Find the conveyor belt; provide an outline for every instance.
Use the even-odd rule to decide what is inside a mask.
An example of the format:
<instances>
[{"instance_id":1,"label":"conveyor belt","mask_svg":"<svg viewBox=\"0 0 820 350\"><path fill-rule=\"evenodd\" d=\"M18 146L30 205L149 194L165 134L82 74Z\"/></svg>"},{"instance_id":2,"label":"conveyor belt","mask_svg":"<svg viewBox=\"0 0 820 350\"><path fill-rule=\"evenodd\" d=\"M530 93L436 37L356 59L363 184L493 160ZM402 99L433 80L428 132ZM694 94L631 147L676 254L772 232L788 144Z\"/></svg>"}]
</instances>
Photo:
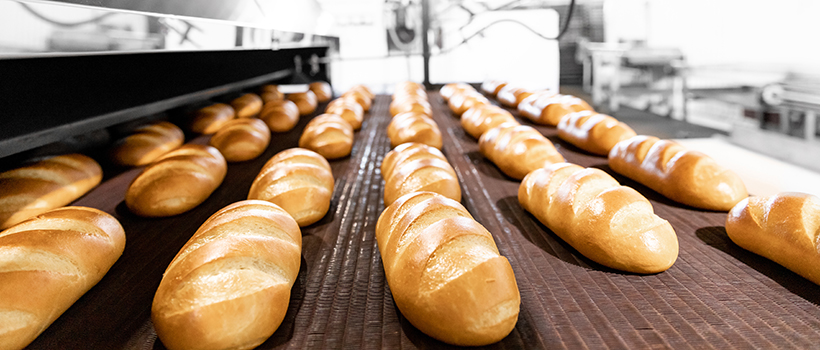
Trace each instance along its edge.
<instances>
[{"instance_id":1,"label":"conveyor belt","mask_svg":"<svg viewBox=\"0 0 820 350\"><path fill-rule=\"evenodd\" d=\"M494 348L628 348L632 349L655 348L817 348L820 340L820 287L770 261L737 247L728 238L723 227L726 214L692 209L667 200L646 187L611 172L604 157L589 155L557 139L555 128L536 127L552 140L569 162L605 169L623 184L633 187L650 199L658 215L670 221L679 236L680 254L675 266L663 273L647 276L622 273L601 266L580 255L520 207L516 198L519 182L506 177L479 154L477 141L465 133L435 92L429 93L435 117L444 135L444 153L460 177L465 207L494 235L499 249L512 265L521 294L521 312L515 330ZM419 332L401 316L390 295L374 235L376 220L384 207L382 201L383 185L378 166L390 147L385 131L389 120L389 96L378 96L356 139L351 157L331 162L336 184L330 211L322 221L303 229L303 262L286 317L279 330L259 348L438 348L447 346ZM188 213L165 219L143 219L130 214L122 202L127 185L140 171L136 168L113 177L74 204L99 208L117 216L127 233L126 251L103 280L64 314L31 345L31 349L164 349L154 332L150 319L151 302L163 272L172 258L205 219L224 206L245 198L252 181L267 159L282 149L294 147L308 118L304 118L293 132L275 135L269 150L256 160L230 165L225 182L206 202ZM640 133L642 125L630 125ZM203 137L192 142L207 142Z\"/></svg>"}]
</instances>

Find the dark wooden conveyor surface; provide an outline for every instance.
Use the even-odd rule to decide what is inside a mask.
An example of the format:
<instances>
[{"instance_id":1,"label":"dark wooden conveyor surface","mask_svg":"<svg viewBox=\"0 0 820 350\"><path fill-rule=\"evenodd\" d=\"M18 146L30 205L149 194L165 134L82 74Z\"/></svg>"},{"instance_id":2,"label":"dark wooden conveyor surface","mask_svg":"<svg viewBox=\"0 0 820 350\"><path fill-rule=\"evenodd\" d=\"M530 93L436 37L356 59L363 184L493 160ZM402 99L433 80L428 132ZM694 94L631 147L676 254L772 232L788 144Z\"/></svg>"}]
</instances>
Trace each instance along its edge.
<instances>
[{"instance_id":1,"label":"dark wooden conveyor surface","mask_svg":"<svg viewBox=\"0 0 820 350\"><path fill-rule=\"evenodd\" d=\"M519 182L508 178L479 154L477 141L465 133L436 92L429 93L435 116L444 136L444 152L459 176L463 190L463 204L494 236L501 253L510 260L521 294L521 311L516 327L508 337L489 348L639 349L820 348L820 288L779 265L741 249L729 240L723 227L726 213L696 210L670 201L645 187L611 172L604 157L592 156L559 140L553 127L536 127L552 140L567 160L584 166L601 168L648 197L658 215L672 223L680 242L680 257L670 270L656 275L634 275L611 270L584 258L521 208L516 199ZM386 282L374 234L376 220L383 209L380 164L390 145L385 133L389 120L389 96L378 96L361 130L357 132L351 157L331 162L336 183L330 211L322 221L303 229L303 259L285 320L277 331L260 349L369 348L442 348L448 346L419 332L403 318L395 306ZM294 131L275 135L267 152L256 160L230 165L225 181L207 201L188 213L165 219L146 219L131 215L123 203L126 187L141 169L134 169L115 175L74 204L97 207L118 217L127 232L125 253L104 278L29 346L33 349L165 349L154 333L150 317L151 302L164 270L179 249L211 214L231 203L245 199L252 181L267 159L283 149L294 147L308 118L303 118ZM630 125L641 134L642 125ZM207 142L203 137L191 142Z\"/></svg>"}]
</instances>

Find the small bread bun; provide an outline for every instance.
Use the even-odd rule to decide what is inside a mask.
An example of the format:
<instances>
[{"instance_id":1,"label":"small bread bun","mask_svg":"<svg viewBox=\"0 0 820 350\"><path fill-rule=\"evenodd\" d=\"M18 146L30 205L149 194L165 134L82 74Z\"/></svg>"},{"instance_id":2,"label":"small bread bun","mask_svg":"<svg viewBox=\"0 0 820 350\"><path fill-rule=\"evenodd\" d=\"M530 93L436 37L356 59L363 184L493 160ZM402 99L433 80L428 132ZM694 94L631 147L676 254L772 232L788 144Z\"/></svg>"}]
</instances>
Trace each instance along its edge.
<instances>
[{"instance_id":1,"label":"small bread bun","mask_svg":"<svg viewBox=\"0 0 820 350\"><path fill-rule=\"evenodd\" d=\"M210 139L210 144L219 150L228 162L238 162L250 160L255 158L262 154L267 148L269 144L271 135L270 131L263 120L253 118L232 119Z\"/></svg>"},{"instance_id":2,"label":"small bread bun","mask_svg":"<svg viewBox=\"0 0 820 350\"><path fill-rule=\"evenodd\" d=\"M271 101L265 104L259 118L266 123L271 132L276 132L278 133L290 131L299 122L299 109L293 101L287 100L277 100L275 101Z\"/></svg>"},{"instance_id":3,"label":"small bread bun","mask_svg":"<svg viewBox=\"0 0 820 350\"><path fill-rule=\"evenodd\" d=\"M368 112L371 107L373 98L368 95L364 90L358 89L357 90L351 89L344 93L341 97L347 97L352 98L359 104L360 104L364 111Z\"/></svg>"},{"instance_id":4,"label":"small bread bun","mask_svg":"<svg viewBox=\"0 0 820 350\"><path fill-rule=\"evenodd\" d=\"M432 116L432 108L425 96L404 95L404 97L394 98L389 107L391 115L394 117L399 114L410 112L423 114L428 116Z\"/></svg>"},{"instance_id":5,"label":"small bread bun","mask_svg":"<svg viewBox=\"0 0 820 350\"><path fill-rule=\"evenodd\" d=\"M489 81L485 81L481 86L481 90L486 94L495 97L498 95L499 91L503 89L508 83L496 80L491 80Z\"/></svg>"},{"instance_id":6,"label":"small bread bun","mask_svg":"<svg viewBox=\"0 0 820 350\"><path fill-rule=\"evenodd\" d=\"M260 96L264 103L281 100L285 99L284 98L284 94L279 90L277 85L265 85L260 88Z\"/></svg>"},{"instance_id":7,"label":"small bread bun","mask_svg":"<svg viewBox=\"0 0 820 350\"><path fill-rule=\"evenodd\" d=\"M190 130L195 133L208 135L216 132L226 123L230 120L235 118L235 111L230 105L222 103L217 103L200 109L194 113L193 119L191 123Z\"/></svg>"},{"instance_id":8,"label":"small bread bun","mask_svg":"<svg viewBox=\"0 0 820 350\"><path fill-rule=\"evenodd\" d=\"M335 114L340 116L352 126L354 130L359 130L362 124L364 115L364 111L361 106L354 99L348 98L339 98L330 102L327 107L325 112L329 114Z\"/></svg>"},{"instance_id":9,"label":"small bread bun","mask_svg":"<svg viewBox=\"0 0 820 350\"><path fill-rule=\"evenodd\" d=\"M256 117L262 109L263 103L262 98L255 94L251 93L247 93L231 101L231 105L236 112L236 118L249 118Z\"/></svg>"},{"instance_id":10,"label":"small bread bun","mask_svg":"<svg viewBox=\"0 0 820 350\"><path fill-rule=\"evenodd\" d=\"M429 117L420 113L409 112L397 115L388 126L387 133L391 143L391 148L407 142L415 142L422 143L441 150L443 144L442 136L437 124Z\"/></svg>"},{"instance_id":11,"label":"small bread bun","mask_svg":"<svg viewBox=\"0 0 820 350\"><path fill-rule=\"evenodd\" d=\"M463 83L451 83L443 85L439 92L444 101L449 101L454 95L459 94L465 91L471 91L469 90L475 91L475 89L471 86L467 84Z\"/></svg>"},{"instance_id":12,"label":"small bread bun","mask_svg":"<svg viewBox=\"0 0 820 350\"><path fill-rule=\"evenodd\" d=\"M332 98L333 94L332 88L329 83L321 81L317 81L319 82L314 82L309 84L309 89L316 95L317 101L322 103L328 101Z\"/></svg>"},{"instance_id":13,"label":"small bread bun","mask_svg":"<svg viewBox=\"0 0 820 350\"><path fill-rule=\"evenodd\" d=\"M308 149L314 151L319 154L328 159L335 159L347 156L351 153L353 141L353 129L351 125L338 115L332 114L323 114L316 117L307 124L299 140L299 147Z\"/></svg>"},{"instance_id":14,"label":"small bread bun","mask_svg":"<svg viewBox=\"0 0 820 350\"><path fill-rule=\"evenodd\" d=\"M288 95L287 99L294 102L297 106L299 110L301 116L312 114L316 110L318 103L317 97L311 90L299 93L293 93Z\"/></svg>"}]
</instances>

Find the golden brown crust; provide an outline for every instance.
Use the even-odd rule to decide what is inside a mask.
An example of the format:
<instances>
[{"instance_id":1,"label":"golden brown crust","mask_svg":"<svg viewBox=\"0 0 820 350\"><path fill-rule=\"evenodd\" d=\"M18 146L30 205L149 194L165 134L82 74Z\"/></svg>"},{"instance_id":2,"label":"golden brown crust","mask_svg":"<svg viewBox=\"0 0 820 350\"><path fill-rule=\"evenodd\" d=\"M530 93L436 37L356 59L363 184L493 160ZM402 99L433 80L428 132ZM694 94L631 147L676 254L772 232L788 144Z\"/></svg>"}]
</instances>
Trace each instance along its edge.
<instances>
[{"instance_id":1,"label":"golden brown crust","mask_svg":"<svg viewBox=\"0 0 820 350\"><path fill-rule=\"evenodd\" d=\"M402 314L417 328L430 336L450 344L466 346L488 345L501 340L511 332L517 321L520 304L520 296L512 269L507 259L500 255L491 234L482 226L457 202L432 192L414 192L400 198L386 208L379 218L376 228L376 236L385 270L385 274L395 302Z\"/></svg>"},{"instance_id":2,"label":"golden brown crust","mask_svg":"<svg viewBox=\"0 0 820 350\"><path fill-rule=\"evenodd\" d=\"M284 99L284 94L279 90L277 85L263 85L259 90L259 94L265 104L274 101L279 101Z\"/></svg>"},{"instance_id":3,"label":"golden brown crust","mask_svg":"<svg viewBox=\"0 0 820 350\"><path fill-rule=\"evenodd\" d=\"M419 143L406 143L397 147L386 155L381 166L382 174L385 181L384 198L385 205L389 205L398 198L409 193L421 191L428 191L437 193L457 201L461 200L461 191L456 173L440 151L432 147Z\"/></svg>"},{"instance_id":4,"label":"golden brown crust","mask_svg":"<svg viewBox=\"0 0 820 350\"><path fill-rule=\"evenodd\" d=\"M396 115L410 112L423 114L428 116L432 116L432 108L425 96L421 96L407 95L403 97L396 98L394 94L394 98L389 107L391 116L395 117Z\"/></svg>"},{"instance_id":5,"label":"golden brown crust","mask_svg":"<svg viewBox=\"0 0 820 350\"><path fill-rule=\"evenodd\" d=\"M521 179L532 171L554 163L564 162L564 158L556 149L552 143L537 130L529 126L518 125L517 123L511 123L500 125L484 133L479 140L480 152L491 161L508 176L517 179Z\"/></svg>"},{"instance_id":6,"label":"golden brown crust","mask_svg":"<svg viewBox=\"0 0 820 350\"><path fill-rule=\"evenodd\" d=\"M469 109L481 104L491 105L489 100L481 94L473 89L474 90L466 90L460 93L454 94L448 101L448 106L456 116L460 116Z\"/></svg>"},{"instance_id":7,"label":"golden brown crust","mask_svg":"<svg viewBox=\"0 0 820 350\"><path fill-rule=\"evenodd\" d=\"M518 104L528 96L532 95L533 93L524 88L511 85L508 84L499 90L496 97L498 101L502 103L502 105L513 108L517 108Z\"/></svg>"},{"instance_id":8,"label":"golden brown crust","mask_svg":"<svg viewBox=\"0 0 820 350\"><path fill-rule=\"evenodd\" d=\"M245 161L256 158L266 150L270 142L271 134L266 124L262 120L253 118L233 119L225 125L215 134L210 138L209 144L218 149L228 162L238 162Z\"/></svg>"},{"instance_id":9,"label":"golden brown crust","mask_svg":"<svg viewBox=\"0 0 820 350\"><path fill-rule=\"evenodd\" d=\"M564 116L568 114L585 110L592 110L592 108L584 101L574 96L557 94L552 96L543 95L539 98L533 101L531 107L524 107L528 111L523 115L529 118L535 123L543 125L549 125L553 126L557 125Z\"/></svg>"},{"instance_id":10,"label":"golden brown crust","mask_svg":"<svg viewBox=\"0 0 820 350\"><path fill-rule=\"evenodd\" d=\"M678 255L678 241L672 226L666 221L655 215L649 201L634 189L620 185L611 176L596 168L584 168L570 163L559 163L533 171L525 177L519 188L518 199L520 204L551 230L585 256L603 265L620 270L637 273L656 273L664 271L673 265Z\"/></svg>"},{"instance_id":11,"label":"golden brown crust","mask_svg":"<svg viewBox=\"0 0 820 350\"><path fill-rule=\"evenodd\" d=\"M521 100L517 107L519 114L531 120L534 120L539 118L543 110L544 101L556 95L556 93L550 90L541 90L534 93Z\"/></svg>"},{"instance_id":12,"label":"golden brown crust","mask_svg":"<svg viewBox=\"0 0 820 350\"><path fill-rule=\"evenodd\" d=\"M227 122L235 118L235 111L230 105L222 103L218 103L202 108L194 113L190 128L191 132L208 135L215 133Z\"/></svg>"},{"instance_id":13,"label":"golden brown crust","mask_svg":"<svg viewBox=\"0 0 820 350\"><path fill-rule=\"evenodd\" d=\"M309 149L316 152L324 157L328 159L335 159L345 157L349 155L352 149L353 139L353 129L351 125L340 116L333 114L322 114L311 120L306 126L299 140L299 147Z\"/></svg>"},{"instance_id":14,"label":"golden brown crust","mask_svg":"<svg viewBox=\"0 0 820 350\"><path fill-rule=\"evenodd\" d=\"M303 116L311 114L315 111L318 105L318 101L316 95L312 91L308 90L309 91L298 93L294 93L288 94L287 99L294 102L297 105L300 115Z\"/></svg>"},{"instance_id":15,"label":"golden brown crust","mask_svg":"<svg viewBox=\"0 0 820 350\"><path fill-rule=\"evenodd\" d=\"M253 182L248 195L248 199L261 199L279 205L293 217L300 226L307 226L324 217L329 208L334 185L334 180L330 166L326 159L317 153L306 149L292 148L278 153L265 164Z\"/></svg>"},{"instance_id":16,"label":"golden brown crust","mask_svg":"<svg viewBox=\"0 0 820 350\"><path fill-rule=\"evenodd\" d=\"M727 211L740 201L748 196L745 186L738 175L716 163L713 159L699 152L687 150L670 140L660 140L656 137L640 135L620 142L613 147L608 156L609 166L615 171L647 186L670 199L691 206L710 210Z\"/></svg>"},{"instance_id":17,"label":"golden brown crust","mask_svg":"<svg viewBox=\"0 0 820 350\"><path fill-rule=\"evenodd\" d=\"M372 103L372 98L373 100L372 94L368 94L368 92L362 89L350 89L340 97L349 98L355 100L362 108L365 113L368 112L371 107Z\"/></svg>"},{"instance_id":18,"label":"golden brown crust","mask_svg":"<svg viewBox=\"0 0 820 350\"><path fill-rule=\"evenodd\" d=\"M401 144L409 142L414 142L423 143L436 148L440 149L443 143L442 136L437 124L429 117L420 113L409 112L400 114L393 118L388 126L387 134L391 142L391 147L395 147Z\"/></svg>"},{"instance_id":19,"label":"golden brown crust","mask_svg":"<svg viewBox=\"0 0 820 350\"><path fill-rule=\"evenodd\" d=\"M274 333L283 320L288 308L291 288L298 274L301 261L301 233L294 219L278 206L264 201L246 200L229 205L211 216L182 248L167 269L156 293L152 306L152 320L158 336L168 349L248 349L258 346Z\"/></svg>"},{"instance_id":20,"label":"golden brown crust","mask_svg":"<svg viewBox=\"0 0 820 350\"><path fill-rule=\"evenodd\" d=\"M480 86L482 92L493 97L497 97L499 91L503 89L508 83L496 80L489 80L491 81L486 81L482 83L481 88Z\"/></svg>"},{"instance_id":21,"label":"golden brown crust","mask_svg":"<svg viewBox=\"0 0 820 350\"><path fill-rule=\"evenodd\" d=\"M0 232L0 311L0 349L22 349L31 342L78 299L102 279L109 269L122 254L125 244L125 236L122 226L114 217L96 209L81 207L66 207L47 211Z\"/></svg>"},{"instance_id":22,"label":"golden brown crust","mask_svg":"<svg viewBox=\"0 0 820 350\"><path fill-rule=\"evenodd\" d=\"M466 111L461 115L461 124L465 131L472 136L477 139L484 133L489 130L502 124L507 123L518 124L515 118L508 112L502 108L490 105L478 105Z\"/></svg>"},{"instance_id":23,"label":"golden brown crust","mask_svg":"<svg viewBox=\"0 0 820 350\"><path fill-rule=\"evenodd\" d=\"M558 131L558 136L562 139L582 149L595 154L602 155L607 155L614 145L621 141L634 137L636 134L629 126L608 115L600 114L593 111L582 111L580 112L572 113L562 118L557 127Z\"/></svg>"},{"instance_id":24,"label":"golden brown crust","mask_svg":"<svg viewBox=\"0 0 820 350\"><path fill-rule=\"evenodd\" d=\"M136 129L134 133L118 141L113 147L111 151L111 158L115 163L125 166L140 166L149 164L155 161L161 156L181 146L184 141L184 134L182 130L174 124L163 121L143 126Z\"/></svg>"},{"instance_id":25,"label":"golden brown crust","mask_svg":"<svg viewBox=\"0 0 820 350\"><path fill-rule=\"evenodd\" d=\"M146 217L162 217L176 215L187 211L197 206L207 199L214 190L219 187L225 176L227 169L227 163L218 150L210 146L188 144L168 153L149 166L138 176L133 180L126 192L125 201L128 208L135 214Z\"/></svg>"},{"instance_id":26,"label":"golden brown crust","mask_svg":"<svg viewBox=\"0 0 820 350\"><path fill-rule=\"evenodd\" d=\"M246 94L232 100L230 104L234 108L237 118L252 118L257 116L261 112L263 105L263 101L261 97L255 94L251 93Z\"/></svg>"},{"instance_id":27,"label":"golden brown crust","mask_svg":"<svg viewBox=\"0 0 820 350\"><path fill-rule=\"evenodd\" d=\"M820 235L820 198L808 194L787 192L768 197L753 196L743 200L733 207L726 218L726 231L730 239L740 247L767 258L806 278L816 284L820 284L820 251L818 247L818 235Z\"/></svg>"},{"instance_id":28,"label":"golden brown crust","mask_svg":"<svg viewBox=\"0 0 820 350\"><path fill-rule=\"evenodd\" d=\"M464 83L450 83L444 85L439 91L440 95L444 101L448 101L453 95L460 94L464 91L471 90L476 90L471 86Z\"/></svg>"},{"instance_id":29,"label":"golden brown crust","mask_svg":"<svg viewBox=\"0 0 820 350\"><path fill-rule=\"evenodd\" d=\"M260 114L259 118L265 122L271 131L279 133L289 131L295 127L299 120L300 115L299 110L296 104L289 100L278 100L268 102L265 104Z\"/></svg>"},{"instance_id":30,"label":"golden brown crust","mask_svg":"<svg viewBox=\"0 0 820 350\"><path fill-rule=\"evenodd\" d=\"M333 96L333 92L331 87L329 83L323 81L314 82L309 84L309 89L316 95L317 101L322 103L330 100Z\"/></svg>"},{"instance_id":31,"label":"golden brown crust","mask_svg":"<svg viewBox=\"0 0 820 350\"><path fill-rule=\"evenodd\" d=\"M338 115L352 126L354 130L360 130L364 116L364 111L360 105L353 98L339 98L330 102L326 108L325 113Z\"/></svg>"},{"instance_id":32,"label":"golden brown crust","mask_svg":"<svg viewBox=\"0 0 820 350\"><path fill-rule=\"evenodd\" d=\"M91 158L80 154L67 154L53 157L15 169L0 173L0 229L4 229L43 212L69 204L77 199L98 185L102 178L102 170L99 164Z\"/></svg>"}]
</instances>

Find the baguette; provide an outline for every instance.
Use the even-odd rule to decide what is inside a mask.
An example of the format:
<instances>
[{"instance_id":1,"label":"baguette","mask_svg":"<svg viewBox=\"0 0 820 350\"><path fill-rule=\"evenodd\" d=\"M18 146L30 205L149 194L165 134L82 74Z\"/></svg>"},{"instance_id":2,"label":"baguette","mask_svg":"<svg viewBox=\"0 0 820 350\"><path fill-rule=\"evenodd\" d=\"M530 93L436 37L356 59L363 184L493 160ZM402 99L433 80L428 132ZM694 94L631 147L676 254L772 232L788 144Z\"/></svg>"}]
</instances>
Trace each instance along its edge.
<instances>
[{"instance_id":1,"label":"baguette","mask_svg":"<svg viewBox=\"0 0 820 350\"><path fill-rule=\"evenodd\" d=\"M291 289L298 275L301 261L301 232L294 219L278 206L264 201L241 201L225 207L206 220L175 257L165 271L152 303L151 316L158 337L168 349L249 349L258 346L271 336L280 325L288 309Z\"/></svg>"},{"instance_id":2,"label":"baguette","mask_svg":"<svg viewBox=\"0 0 820 350\"><path fill-rule=\"evenodd\" d=\"M520 307L520 296L513 271L507 259L500 255L492 236L482 225L475 221L466 209L457 202L432 192L416 192L401 197L382 212L376 226L376 237L385 271L385 275L396 305L409 322L429 336L453 345L470 346L488 345L499 341L508 335L516 325Z\"/></svg>"},{"instance_id":3,"label":"baguette","mask_svg":"<svg viewBox=\"0 0 820 350\"><path fill-rule=\"evenodd\" d=\"M251 93L247 93L231 101L230 105L234 108L237 118L252 118L257 116L261 112L263 105L263 101L261 97L255 94Z\"/></svg>"},{"instance_id":4,"label":"baguette","mask_svg":"<svg viewBox=\"0 0 820 350\"><path fill-rule=\"evenodd\" d=\"M556 95L552 90L541 90L533 93L525 98L518 104L517 109L520 115L532 120L538 119L543 111L543 106L545 105L545 101Z\"/></svg>"},{"instance_id":5,"label":"baguette","mask_svg":"<svg viewBox=\"0 0 820 350\"><path fill-rule=\"evenodd\" d=\"M808 194L787 192L768 197L759 197L755 196L744 199L734 206L727 216L725 228L730 239L739 246L773 261L804 277L816 284L820 284L820 249L818 249L818 234L820 234L820 198Z\"/></svg>"},{"instance_id":6,"label":"baguette","mask_svg":"<svg viewBox=\"0 0 820 350\"><path fill-rule=\"evenodd\" d=\"M145 217L163 217L176 215L187 211L197 206L206 200L214 190L220 186L226 174L227 166L225 158L214 148L209 146L188 144L163 156L150 166L146 167L144 171L134 179L128 188L125 197L125 202L128 208L135 214Z\"/></svg>"},{"instance_id":7,"label":"baguette","mask_svg":"<svg viewBox=\"0 0 820 350\"><path fill-rule=\"evenodd\" d=\"M498 101L502 103L502 105L513 108L517 108L518 104L528 96L532 95L532 92L530 92L526 89L518 87L511 85L506 85L499 91L496 97Z\"/></svg>"},{"instance_id":8,"label":"baguette","mask_svg":"<svg viewBox=\"0 0 820 350\"><path fill-rule=\"evenodd\" d=\"M222 103L217 103L200 109L194 113L193 119L191 123L190 130L195 133L208 135L216 133L225 123L235 118L235 111L230 105Z\"/></svg>"},{"instance_id":9,"label":"baguette","mask_svg":"<svg viewBox=\"0 0 820 350\"><path fill-rule=\"evenodd\" d=\"M440 151L427 145L416 143L406 143L397 147L386 155L381 165L382 175L385 181L384 196L384 202L386 206L392 203L401 196L412 192L425 191L434 192L457 201L461 201L461 191L456 173Z\"/></svg>"},{"instance_id":10,"label":"baguette","mask_svg":"<svg viewBox=\"0 0 820 350\"><path fill-rule=\"evenodd\" d=\"M359 130L362 124L364 115L364 111L361 106L354 99L346 98L339 98L330 102L326 108L325 113L338 115L352 126L354 130Z\"/></svg>"},{"instance_id":11,"label":"baguette","mask_svg":"<svg viewBox=\"0 0 820 350\"><path fill-rule=\"evenodd\" d=\"M125 236L122 226L114 217L96 209L81 207L64 207L45 212L0 232L0 305L0 349L22 349L29 344L85 293L97 284L123 253L125 242Z\"/></svg>"},{"instance_id":12,"label":"baguette","mask_svg":"<svg viewBox=\"0 0 820 350\"><path fill-rule=\"evenodd\" d=\"M116 143L111 151L111 159L117 164L125 166L141 166L149 164L153 162L163 155L181 146L184 141L184 134L182 130L174 124L163 121L143 126L136 129L134 133L120 140Z\"/></svg>"},{"instance_id":13,"label":"baguette","mask_svg":"<svg viewBox=\"0 0 820 350\"><path fill-rule=\"evenodd\" d=\"M557 127L558 131L558 136L562 139L588 152L600 155L607 155L614 145L621 141L634 137L637 134L627 125L610 116L590 111L582 111L580 112L572 113L562 118Z\"/></svg>"},{"instance_id":14,"label":"baguette","mask_svg":"<svg viewBox=\"0 0 820 350\"><path fill-rule=\"evenodd\" d=\"M481 88L480 86L482 92L493 97L497 96L500 90L502 90L508 83L496 80L489 80L491 81L486 81L482 83Z\"/></svg>"},{"instance_id":15,"label":"baguette","mask_svg":"<svg viewBox=\"0 0 820 350\"><path fill-rule=\"evenodd\" d=\"M329 83L321 81L317 81L319 82L314 82L309 84L309 90L313 92L316 95L317 101L322 103L330 100L333 96L333 92L331 87Z\"/></svg>"},{"instance_id":16,"label":"baguette","mask_svg":"<svg viewBox=\"0 0 820 350\"><path fill-rule=\"evenodd\" d=\"M391 143L391 147L395 147L401 144L409 142L414 142L423 143L436 148L441 149L443 143L442 136L437 124L429 117L420 113L409 112L400 114L393 118L388 126L387 133Z\"/></svg>"},{"instance_id":17,"label":"baguette","mask_svg":"<svg viewBox=\"0 0 820 350\"><path fill-rule=\"evenodd\" d=\"M505 123L518 124L515 118L508 112L502 108L490 105L479 105L466 111L461 117L461 124L465 131L472 136L477 139L485 132L500 125Z\"/></svg>"},{"instance_id":18,"label":"baguette","mask_svg":"<svg viewBox=\"0 0 820 350\"><path fill-rule=\"evenodd\" d=\"M299 121L300 113L296 104L289 100L278 100L265 103L259 117L267 125L271 132L278 132L276 133L286 132L292 130Z\"/></svg>"},{"instance_id":19,"label":"baguette","mask_svg":"<svg viewBox=\"0 0 820 350\"><path fill-rule=\"evenodd\" d=\"M557 235L585 256L605 266L624 271L645 274L662 272L671 267L678 257L678 243L676 234L669 223L654 214L652 206L646 198L630 187L620 186L618 182L604 171L594 168L584 168L570 163L558 163L534 171L527 175L519 187L518 198L520 204Z\"/></svg>"},{"instance_id":20,"label":"baguette","mask_svg":"<svg viewBox=\"0 0 820 350\"><path fill-rule=\"evenodd\" d=\"M0 173L0 229L5 229L24 220L49 210L67 205L82 196L100 183L102 179L102 170L99 164L91 158L80 154L67 154L53 157L25 166Z\"/></svg>"},{"instance_id":21,"label":"baguette","mask_svg":"<svg viewBox=\"0 0 820 350\"><path fill-rule=\"evenodd\" d=\"M224 157L227 162L240 162L250 160L255 158L262 154L267 148L270 142L271 134L266 124L262 120L253 118L233 119L211 137L209 143L217 149Z\"/></svg>"},{"instance_id":22,"label":"baguette","mask_svg":"<svg viewBox=\"0 0 820 350\"><path fill-rule=\"evenodd\" d=\"M482 135L479 140L479 148L481 153L498 167L507 176L520 180L530 172L551 164L564 162L564 158L556 149L552 143L537 130L529 126L519 125L515 124L502 124L495 128L489 130Z\"/></svg>"},{"instance_id":23,"label":"baguette","mask_svg":"<svg viewBox=\"0 0 820 350\"><path fill-rule=\"evenodd\" d=\"M568 95L556 95L548 98L536 100L533 105L533 109L542 111L534 118L530 119L537 124L554 126L558 124L563 117L568 114L585 110L593 110L588 104L579 98Z\"/></svg>"},{"instance_id":24,"label":"baguette","mask_svg":"<svg viewBox=\"0 0 820 350\"><path fill-rule=\"evenodd\" d=\"M708 210L727 211L748 195L745 185L738 175L716 163L713 159L699 152L687 150L672 141L659 139L655 137L640 135L620 142L613 147L608 156L608 163L613 170L634 180L656 191L669 199L691 206Z\"/></svg>"},{"instance_id":25,"label":"baguette","mask_svg":"<svg viewBox=\"0 0 820 350\"><path fill-rule=\"evenodd\" d=\"M467 84L463 83L450 83L445 85L440 89L439 93L442 98L445 102L449 101L454 95L463 93L465 91L471 91L469 90L476 91L473 87Z\"/></svg>"},{"instance_id":26,"label":"baguette","mask_svg":"<svg viewBox=\"0 0 820 350\"><path fill-rule=\"evenodd\" d=\"M299 147L313 150L328 159L335 159L347 156L351 153L353 141L353 127L347 122L339 116L334 114L322 114L311 120L306 126L298 142Z\"/></svg>"},{"instance_id":27,"label":"baguette","mask_svg":"<svg viewBox=\"0 0 820 350\"><path fill-rule=\"evenodd\" d=\"M292 93L287 96L287 99L293 102L297 105L300 115L303 116L312 114L316 109L318 105L318 101L316 95L312 91L308 90L309 91L298 93Z\"/></svg>"},{"instance_id":28,"label":"baguette","mask_svg":"<svg viewBox=\"0 0 820 350\"><path fill-rule=\"evenodd\" d=\"M324 217L329 208L334 185L334 180L330 166L325 158L314 152L306 149L292 148L278 153L268 160L254 180L249 191L248 199L258 199L273 203L281 207L291 215L300 226L307 226Z\"/></svg>"},{"instance_id":29,"label":"baguette","mask_svg":"<svg viewBox=\"0 0 820 350\"><path fill-rule=\"evenodd\" d=\"M284 99L284 94L279 90L277 85L263 85L259 90L260 94L259 95L262 99L265 104L275 101L279 101Z\"/></svg>"}]
</instances>

